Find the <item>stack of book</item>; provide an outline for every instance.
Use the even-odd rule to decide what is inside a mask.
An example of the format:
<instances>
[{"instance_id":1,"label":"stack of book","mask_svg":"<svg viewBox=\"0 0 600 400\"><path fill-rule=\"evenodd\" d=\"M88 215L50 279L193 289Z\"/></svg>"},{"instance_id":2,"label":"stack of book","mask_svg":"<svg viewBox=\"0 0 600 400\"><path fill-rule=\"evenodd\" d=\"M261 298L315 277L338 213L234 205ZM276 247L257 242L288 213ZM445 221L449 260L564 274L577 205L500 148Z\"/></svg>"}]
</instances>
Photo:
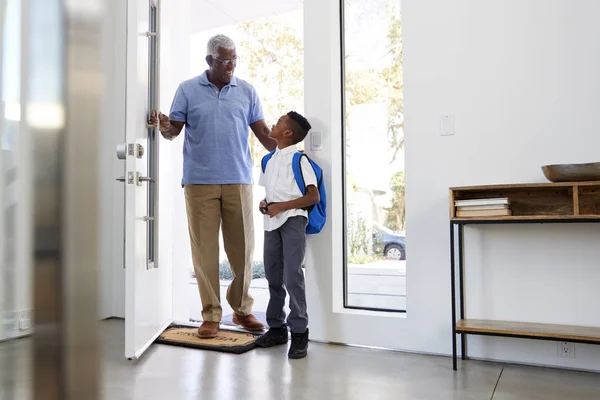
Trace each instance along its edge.
<instances>
[{"instance_id":1,"label":"stack of book","mask_svg":"<svg viewBox=\"0 0 600 400\"><path fill-rule=\"evenodd\" d=\"M459 200L455 201L456 213L456 217L461 218L484 217L489 217L508 216L512 215L510 208L510 202L508 198L492 198L490 199Z\"/></svg>"}]
</instances>

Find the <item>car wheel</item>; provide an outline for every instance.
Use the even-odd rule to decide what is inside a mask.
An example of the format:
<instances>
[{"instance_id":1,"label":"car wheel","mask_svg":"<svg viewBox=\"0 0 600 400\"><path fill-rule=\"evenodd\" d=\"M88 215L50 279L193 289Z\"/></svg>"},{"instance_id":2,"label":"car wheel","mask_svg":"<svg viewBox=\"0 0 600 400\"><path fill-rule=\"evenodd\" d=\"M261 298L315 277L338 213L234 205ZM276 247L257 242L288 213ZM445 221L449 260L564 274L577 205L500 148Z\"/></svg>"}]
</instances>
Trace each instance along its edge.
<instances>
[{"instance_id":1,"label":"car wheel","mask_svg":"<svg viewBox=\"0 0 600 400\"><path fill-rule=\"evenodd\" d=\"M398 245L393 244L388 246L385 250L384 256L388 259L395 260L404 260L405 258L405 251L402 247Z\"/></svg>"}]
</instances>

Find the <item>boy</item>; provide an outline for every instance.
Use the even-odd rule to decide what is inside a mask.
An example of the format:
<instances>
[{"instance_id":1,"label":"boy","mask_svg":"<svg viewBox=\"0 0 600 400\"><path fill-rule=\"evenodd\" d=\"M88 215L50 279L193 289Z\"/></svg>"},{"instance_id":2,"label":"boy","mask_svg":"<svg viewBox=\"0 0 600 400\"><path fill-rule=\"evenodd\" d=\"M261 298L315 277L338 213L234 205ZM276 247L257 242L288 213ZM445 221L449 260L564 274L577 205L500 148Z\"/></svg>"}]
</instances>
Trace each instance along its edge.
<instances>
[{"instance_id":1,"label":"boy","mask_svg":"<svg viewBox=\"0 0 600 400\"><path fill-rule=\"evenodd\" d=\"M299 359L307 356L308 340L308 320L306 303L304 274L302 269L306 245L306 231L308 220L307 208L316 204L320 201L316 175L307 157L301 157L300 165L306 188L306 195L302 195L294 176L292 165L292 159L297 150L296 145L304 140L311 127L305 117L293 111L280 118L269 136L277 141L277 147L260 178L259 184L265 187L266 196L259 206L261 213L265 214L264 223L265 234L264 241L264 257L265 273L269 286L270 298L267 310L267 321L270 328L268 332L257 339L256 346L265 348L288 343L288 324L291 331L292 342L287 356L292 359ZM286 294L286 288L290 298L290 314L286 321L284 309Z\"/></svg>"}]
</instances>

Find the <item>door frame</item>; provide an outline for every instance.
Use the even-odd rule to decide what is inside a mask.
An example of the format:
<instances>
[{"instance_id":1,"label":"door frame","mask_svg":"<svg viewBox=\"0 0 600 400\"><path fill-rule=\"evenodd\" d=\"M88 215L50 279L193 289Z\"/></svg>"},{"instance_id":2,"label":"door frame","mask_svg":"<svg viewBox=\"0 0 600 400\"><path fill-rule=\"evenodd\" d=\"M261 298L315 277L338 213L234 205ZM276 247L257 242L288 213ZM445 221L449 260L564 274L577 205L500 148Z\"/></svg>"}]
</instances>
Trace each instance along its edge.
<instances>
[{"instance_id":1,"label":"door frame","mask_svg":"<svg viewBox=\"0 0 600 400\"><path fill-rule=\"evenodd\" d=\"M324 168L328 197L328 222L320 234L308 238L306 261L306 285L311 334L311 340L398 350L406 349L407 344L406 337L397 333L409 327L407 314L402 313L344 308L344 209L343 139L340 133L343 129L343 107L344 91L342 75L342 12L341 1L304 0L305 87L305 111L308 119L315 122L312 128L323 131L323 145L321 151L305 151Z\"/></svg>"}]
</instances>

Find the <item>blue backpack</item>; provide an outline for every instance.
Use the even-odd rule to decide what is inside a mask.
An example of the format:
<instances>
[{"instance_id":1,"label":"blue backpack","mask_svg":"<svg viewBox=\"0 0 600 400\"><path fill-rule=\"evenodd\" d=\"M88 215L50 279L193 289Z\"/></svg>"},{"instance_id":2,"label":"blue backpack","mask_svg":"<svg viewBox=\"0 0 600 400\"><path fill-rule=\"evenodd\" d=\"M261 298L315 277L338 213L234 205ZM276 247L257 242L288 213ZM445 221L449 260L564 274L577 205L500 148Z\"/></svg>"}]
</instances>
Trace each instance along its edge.
<instances>
[{"instance_id":1,"label":"blue backpack","mask_svg":"<svg viewBox=\"0 0 600 400\"><path fill-rule=\"evenodd\" d=\"M321 200L316 204L306 209L308 212L308 224L306 230L306 234L315 234L320 233L326 221L326 189L325 187L322 168L312 160L305 154L301 152L296 152L293 157L292 166L293 172L298 186L302 194L306 196L306 187L301 167L301 159L304 155L308 159L315 173L317 180L317 186ZM262 171L264 174L268 162L274 153L274 151L264 156L261 162Z\"/></svg>"}]
</instances>

